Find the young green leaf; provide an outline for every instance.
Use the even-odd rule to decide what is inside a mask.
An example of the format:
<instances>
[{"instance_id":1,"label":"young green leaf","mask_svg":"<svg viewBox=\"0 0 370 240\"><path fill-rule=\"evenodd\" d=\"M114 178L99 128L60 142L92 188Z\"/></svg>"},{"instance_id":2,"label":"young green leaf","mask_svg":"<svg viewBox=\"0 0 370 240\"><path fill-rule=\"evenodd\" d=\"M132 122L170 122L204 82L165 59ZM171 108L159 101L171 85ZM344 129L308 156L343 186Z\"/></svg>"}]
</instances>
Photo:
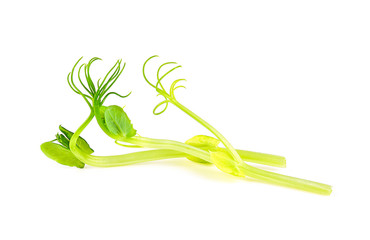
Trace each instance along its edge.
<instances>
[{"instance_id":1,"label":"young green leaf","mask_svg":"<svg viewBox=\"0 0 370 240\"><path fill-rule=\"evenodd\" d=\"M63 134L61 134L57 133L56 136L56 140L63 146L69 149L69 139L67 139L67 137Z\"/></svg>"},{"instance_id":2,"label":"young green leaf","mask_svg":"<svg viewBox=\"0 0 370 240\"><path fill-rule=\"evenodd\" d=\"M129 138L136 135L136 131L133 127L130 120L127 115L121 107L114 105L107 107L104 113L105 121L106 125L108 129L113 135L120 136L125 138Z\"/></svg>"},{"instance_id":3,"label":"young green leaf","mask_svg":"<svg viewBox=\"0 0 370 240\"><path fill-rule=\"evenodd\" d=\"M245 177L245 175L238 167L236 162L232 159L231 159L226 151L220 151L214 152L210 151L210 154L211 160L216 166L218 168L222 171L239 177Z\"/></svg>"},{"instance_id":4,"label":"young green leaf","mask_svg":"<svg viewBox=\"0 0 370 240\"><path fill-rule=\"evenodd\" d=\"M195 147L198 147L207 150L212 151L216 151L218 146L220 142L218 139L211 137L203 135L197 135L187 140L185 143ZM199 158L192 156L188 156L187 159L188 159L195 162L202 163L210 163Z\"/></svg>"},{"instance_id":5,"label":"young green leaf","mask_svg":"<svg viewBox=\"0 0 370 240\"><path fill-rule=\"evenodd\" d=\"M61 125L59 125L59 129L68 139L69 140L70 140L74 133L68 130Z\"/></svg>"},{"instance_id":6,"label":"young green leaf","mask_svg":"<svg viewBox=\"0 0 370 240\"><path fill-rule=\"evenodd\" d=\"M209 136L203 135L197 135L187 140L185 143L193 146L200 147L207 147L209 150L216 149L220 142L221 141L217 139Z\"/></svg>"},{"instance_id":7,"label":"young green leaf","mask_svg":"<svg viewBox=\"0 0 370 240\"><path fill-rule=\"evenodd\" d=\"M41 149L44 154L51 159L52 159L61 164L73 167L73 166L79 168L84 168L85 164L76 158L74 154L68 149L61 145L51 142L46 142L42 144L41 145Z\"/></svg>"}]
</instances>

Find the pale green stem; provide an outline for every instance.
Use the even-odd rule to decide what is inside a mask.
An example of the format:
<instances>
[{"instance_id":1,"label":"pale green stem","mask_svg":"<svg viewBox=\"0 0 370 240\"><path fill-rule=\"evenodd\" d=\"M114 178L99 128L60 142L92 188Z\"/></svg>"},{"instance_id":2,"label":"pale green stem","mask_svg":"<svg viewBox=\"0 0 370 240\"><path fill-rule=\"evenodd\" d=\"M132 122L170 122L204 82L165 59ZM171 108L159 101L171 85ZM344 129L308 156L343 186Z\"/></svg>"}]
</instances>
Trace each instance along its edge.
<instances>
[{"instance_id":1,"label":"pale green stem","mask_svg":"<svg viewBox=\"0 0 370 240\"><path fill-rule=\"evenodd\" d=\"M283 168L287 167L286 166L286 161L285 157L280 156L276 155L261 153L250 151L236 149L237 152L242 159L243 161L260 164Z\"/></svg>"},{"instance_id":2,"label":"pale green stem","mask_svg":"<svg viewBox=\"0 0 370 240\"><path fill-rule=\"evenodd\" d=\"M99 167L111 167L124 166L133 164L146 162L158 160L178 158L184 157L184 154L180 152L169 150L150 150L146 151L143 151L125 154L124 155L102 156L95 156L91 155L85 163L92 166Z\"/></svg>"},{"instance_id":3,"label":"pale green stem","mask_svg":"<svg viewBox=\"0 0 370 240\"><path fill-rule=\"evenodd\" d=\"M284 175L256 168L246 164L241 168L247 176L268 182L270 183L288 187L302 190L319 194L326 195L330 195L332 191L332 187L329 185L313 181L303 179Z\"/></svg>"},{"instance_id":4,"label":"pale green stem","mask_svg":"<svg viewBox=\"0 0 370 240\"><path fill-rule=\"evenodd\" d=\"M263 170L246 164L243 162L239 166L241 170L246 176L261 180L269 183L276 184L289 187L303 190L315 193L326 195L330 195L332 190L330 185L328 185L312 181L288 176ZM201 149L193 147L189 145L179 142L169 140L155 139L148 138L135 136L131 138L125 139L119 139L119 141L123 141L129 143L143 146L144 147L154 148L169 149L182 152L202 159L208 162L212 162L211 158L210 153ZM225 161L229 161L226 158Z\"/></svg>"},{"instance_id":5,"label":"pale green stem","mask_svg":"<svg viewBox=\"0 0 370 240\"><path fill-rule=\"evenodd\" d=\"M209 152L205 151L201 149L181 142L170 140L159 139L155 139L137 136L133 136L135 137L118 139L117 140L133 144L142 146L147 148L168 149L180 152L182 152L185 154L189 154L189 155L203 159L208 159L205 161L212 162L209 158Z\"/></svg>"},{"instance_id":6,"label":"pale green stem","mask_svg":"<svg viewBox=\"0 0 370 240\"><path fill-rule=\"evenodd\" d=\"M162 159L163 156L168 157L167 152L159 152L161 150L151 150L156 152L151 152L149 151L141 153L136 153L114 156L108 156L104 157L100 156L92 156L81 151L77 146L77 139L81 133L94 117L94 113L92 112L82 125L77 130L70 140L70 148L73 154L80 160L86 164L94 166L102 166L107 167L111 166L124 165L146 161ZM272 183L321 194L328 195L331 193L331 186L307 180L287 176L263 170L244 164L240 166L246 176ZM206 151L194 147L180 142L165 140L159 140L140 137L132 137L133 141L128 141L126 142L153 147L160 145L159 148L165 148L183 152L178 155L175 151L171 152L176 156L180 156L185 153L198 157L206 161L211 162L210 154ZM141 155L144 159L137 158ZM154 153L157 155L152 155Z\"/></svg>"},{"instance_id":7,"label":"pale green stem","mask_svg":"<svg viewBox=\"0 0 370 240\"><path fill-rule=\"evenodd\" d=\"M70 140L69 147L72 153L81 161L87 164L86 160L88 160L91 155L87 154L79 149L77 146L77 141L81 133L91 121L94 117L94 113L95 112L91 111L90 115L76 131L73 135Z\"/></svg>"}]
</instances>

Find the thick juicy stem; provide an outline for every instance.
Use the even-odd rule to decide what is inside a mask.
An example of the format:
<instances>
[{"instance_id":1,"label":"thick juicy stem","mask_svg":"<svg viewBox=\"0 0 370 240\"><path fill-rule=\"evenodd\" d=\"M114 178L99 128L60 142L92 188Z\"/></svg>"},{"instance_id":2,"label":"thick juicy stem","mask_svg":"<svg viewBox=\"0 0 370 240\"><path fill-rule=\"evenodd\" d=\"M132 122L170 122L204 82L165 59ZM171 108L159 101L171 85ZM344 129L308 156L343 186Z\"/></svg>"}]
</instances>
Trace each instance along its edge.
<instances>
[{"instance_id":1,"label":"thick juicy stem","mask_svg":"<svg viewBox=\"0 0 370 240\"><path fill-rule=\"evenodd\" d=\"M238 150L238 153L242 155L243 159L247 161L262 164L279 167L285 167L285 158L278 156L247 151L242 150ZM111 156L105 156L106 160L101 160L100 157L89 155L83 155L86 159L82 161L89 165L96 166L98 160L99 167L104 167L109 161L113 161L108 164L110 166L121 166L130 164L130 160L131 155L127 156L127 154L123 155ZM165 148L165 145L169 142L162 142L164 145L156 145L155 147L152 145L146 147L153 148L158 148L164 150L158 150L154 152L155 156L153 160L157 160L162 159L169 158L186 157L186 153L184 153L182 147L180 153L173 150L166 150L170 148ZM93 109L95 117L101 129L109 136L114 139L110 132L102 121L102 117L100 113L100 106L94 98L93 105ZM147 154L141 154L136 156L141 160L135 160L133 163L149 161L152 161L152 157L149 150ZM87 161L91 158L98 158L94 162L88 163ZM188 146L183 143L177 142L181 147ZM174 142L175 141L171 141L171 149L172 149ZM190 147L188 148L197 151L194 147ZM193 151L192 154L187 153L190 155L195 154ZM207 156L202 155L203 158ZM158 152L163 151L165 152Z\"/></svg>"},{"instance_id":2,"label":"thick juicy stem","mask_svg":"<svg viewBox=\"0 0 370 240\"><path fill-rule=\"evenodd\" d=\"M246 176L254 178L269 183L276 184L293 188L315 193L319 194L328 195L332 192L331 186L324 184L312 181L288 176L263 170L246 164L244 163L239 165L241 170ZM141 137L135 137L124 139L120 139L118 140L133 144L140 145L144 147L155 148L169 149L182 152L202 159L208 162L212 162L211 157L209 152L199 149L183 143L169 140L154 139ZM225 161L229 161L226 158Z\"/></svg>"},{"instance_id":3,"label":"thick juicy stem","mask_svg":"<svg viewBox=\"0 0 370 240\"><path fill-rule=\"evenodd\" d=\"M330 195L332 191L332 187L329 185L313 181L303 179L284 175L264 170L249 166L250 165L244 164L247 166L243 166L242 169L247 176L264 181L270 183L288 187L306 191L324 195Z\"/></svg>"},{"instance_id":4,"label":"thick juicy stem","mask_svg":"<svg viewBox=\"0 0 370 240\"><path fill-rule=\"evenodd\" d=\"M77 145L77 141L81 133L92 120L94 118L94 114L91 110L91 112L89 116L84 122L76 131L73 135L70 140L69 147L71 151L78 159L86 164L88 163L84 161L89 160L90 155L85 153L78 148Z\"/></svg>"},{"instance_id":5,"label":"thick juicy stem","mask_svg":"<svg viewBox=\"0 0 370 240\"><path fill-rule=\"evenodd\" d=\"M251 177L271 183L276 184L320 194L329 195L332 191L331 186L307 180L296 178L275 173L263 170L244 164L240 166L245 175ZM77 130L72 137L70 141L70 148L72 152L78 159L86 164L94 166L100 166L104 165L108 167L115 164L128 165L126 164L160 159L164 155L151 156L146 153L143 153L142 157L148 157L146 160L137 158L132 153L128 158L127 155L104 157L92 156L81 151L77 146L77 139L81 133L91 121L95 115L92 111L89 116L81 126ZM189 154L202 159L206 161L211 162L210 154L206 151L194 147L180 142L165 140L159 140L159 144L156 139L152 139L140 137L133 137L131 141L125 141L139 145L145 145L151 147L155 147L174 150Z\"/></svg>"},{"instance_id":6,"label":"thick juicy stem","mask_svg":"<svg viewBox=\"0 0 370 240\"><path fill-rule=\"evenodd\" d=\"M181 142L170 140L159 139L155 139L137 136L133 136L135 137L118 139L117 140L133 144L142 146L147 148L168 149L184 153L196 157L203 159L204 159L209 162L211 162L208 152L201 149Z\"/></svg>"},{"instance_id":7,"label":"thick juicy stem","mask_svg":"<svg viewBox=\"0 0 370 240\"><path fill-rule=\"evenodd\" d=\"M241 158L245 161L255 163L272 166L277 167L285 168L286 166L286 161L285 157L280 156L276 155L262 153L250 151L236 149L237 152Z\"/></svg>"}]
</instances>

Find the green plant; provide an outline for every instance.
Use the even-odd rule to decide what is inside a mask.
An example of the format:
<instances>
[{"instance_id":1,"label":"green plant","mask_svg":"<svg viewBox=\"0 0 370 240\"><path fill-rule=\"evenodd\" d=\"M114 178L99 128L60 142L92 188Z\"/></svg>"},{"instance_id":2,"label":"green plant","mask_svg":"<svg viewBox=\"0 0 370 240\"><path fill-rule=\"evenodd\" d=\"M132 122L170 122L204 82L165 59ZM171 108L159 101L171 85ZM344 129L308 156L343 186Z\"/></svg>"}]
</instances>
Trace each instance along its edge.
<instances>
[{"instance_id":1,"label":"green plant","mask_svg":"<svg viewBox=\"0 0 370 240\"><path fill-rule=\"evenodd\" d=\"M186 157L190 160L201 163L212 163L224 172L241 177L249 176L263 181L322 194L330 194L332 188L328 185L287 176L267 171L248 165L244 161L255 162L268 165L284 167L286 162L283 157L234 149L223 135L200 117L178 102L174 94L175 90L184 86L176 86L176 84L185 79L176 79L171 85L170 90L166 91L162 83L163 78L180 66L176 66L159 77L160 71L164 66L177 63L171 62L162 64L158 69L156 83L152 84L145 75L145 67L148 61L157 56L153 56L146 61L143 66L143 75L148 84L154 88L165 100L159 103L153 110L154 114L159 115L165 111L169 103L173 104L212 132L217 138L205 136L195 136L184 143L172 140L148 138L138 135L125 111L117 105L104 106L105 101L109 95L116 95L124 99L131 94L123 95L109 91L122 73L125 66L119 59L101 81L94 82L90 75L90 67L98 58L92 58L88 63L80 65L77 74L79 82L83 88L84 92L76 85L74 79L75 71L81 59L76 62L67 78L69 85L73 91L83 97L91 111L89 116L70 138L62 131L64 137L56 138L62 147L46 148L45 142L41 148L46 155L59 162L63 162L48 151L60 151L64 159L68 158L66 150L82 163L94 166L105 167L119 166L141 162L178 157ZM95 116L101 129L118 144L127 147L152 148L157 149L115 156L93 156L91 150L81 147L81 133ZM83 68L86 81L82 81L81 74ZM155 111L165 103L165 108L159 112ZM220 141L226 148L217 147ZM81 167L82 165L67 164L66 165ZM69 148L66 148L67 140Z\"/></svg>"}]
</instances>

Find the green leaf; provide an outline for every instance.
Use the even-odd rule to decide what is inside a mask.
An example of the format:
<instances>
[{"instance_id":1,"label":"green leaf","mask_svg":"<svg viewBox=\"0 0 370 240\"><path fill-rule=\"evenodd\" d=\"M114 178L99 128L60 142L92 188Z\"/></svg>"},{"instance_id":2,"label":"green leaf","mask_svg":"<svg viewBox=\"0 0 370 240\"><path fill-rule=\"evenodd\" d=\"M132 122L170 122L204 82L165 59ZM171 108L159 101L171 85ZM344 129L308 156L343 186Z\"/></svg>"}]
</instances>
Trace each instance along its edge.
<instances>
[{"instance_id":1,"label":"green leaf","mask_svg":"<svg viewBox=\"0 0 370 240\"><path fill-rule=\"evenodd\" d=\"M187 140L185 143L193 146L200 147L206 147L211 150L212 149L216 149L220 142L221 141L217 139L209 136L203 135L197 135Z\"/></svg>"},{"instance_id":2,"label":"green leaf","mask_svg":"<svg viewBox=\"0 0 370 240\"><path fill-rule=\"evenodd\" d=\"M71 139L74 133L68 130L61 125L59 125L59 129L67 138L69 140Z\"/></svg>"},{"instance_id":3,"label":"green leaf","mask_svg":"<svg viewBox=\"0 0 370 240\"><path fill-rule=\"evenodd\" d=\"M67 137L63 134L61 134L57 133L56 136L57 141L65 147L69 149L69 139L67 139Z\"/></svg>"},{"instance_id":4,"label":"green leaf","mask_svg":"<svg viewBox=\"0 0 370 240\"><path fill-rule=\"evenodd\" d=\"M201 135L197 135L187 140L185 143L195 147L201 148L204 150L213 151L217 151L218 146L220 142L218 139L209 136ZM188 159L195 162L202 163L210 163L199 158L191 156L188 156L187 159Z\"/></svg>"},{"instance_id":5,"label":"green leaf","mask_svg":"<svg viewBox=\"0 0 370 240\"><path fill-rule=\"evenodd\" d=\"M108 129L113 135L120 136L125 138L129 138L135 135L136 135L136 131L133 127L130 120L127 115L121 107L114 105L113 105L106 108L104 114L106 125Z\"/></svg>"},{"instance_id":6,"label":"green leaf","mask_svg":"<svg viewBox=\"0 0 370 240\"><path fill-rule=\"evenodd\" d=\"M51 159L61 164L73 167L74 166L78 168L84 168L85 164L76 158L72 152L68 149L61 145L54 143L50 142L46 142L42 144L41 145L41 149L44 154Z\"/></svg>"},{"instance_id":7,"label":"green leaf","mask_svg":"<svg viewBox=\"0 0 370 240\"><path fill-rule=\"evenodd\" d=\"M74 133L68 130L60 125L59 128L59 130L64 134L57 134L57 140L63 145L65 145L67 141L67 148L69 149L69 141L72 137ZM94 152L94 151L89 145L85 139L81 137L80 136L77 140L77 147L88 154L90 154Z\"/></svg>"},{"instance_id":8,"label":"green leaf","mask_svg":"<svg viewBox=\"0 0 370 240\"><path fill-rule=\"evenodd\" d=\"M210 152L211 159L212 161L216 166L218 168L222 171L226 173L234 175L240 177L245 177L245 174L238 168L237 164L234 160L230 158L227 152L222 151L219 151L215 152Z\"/></svg>"}]
</instances>

